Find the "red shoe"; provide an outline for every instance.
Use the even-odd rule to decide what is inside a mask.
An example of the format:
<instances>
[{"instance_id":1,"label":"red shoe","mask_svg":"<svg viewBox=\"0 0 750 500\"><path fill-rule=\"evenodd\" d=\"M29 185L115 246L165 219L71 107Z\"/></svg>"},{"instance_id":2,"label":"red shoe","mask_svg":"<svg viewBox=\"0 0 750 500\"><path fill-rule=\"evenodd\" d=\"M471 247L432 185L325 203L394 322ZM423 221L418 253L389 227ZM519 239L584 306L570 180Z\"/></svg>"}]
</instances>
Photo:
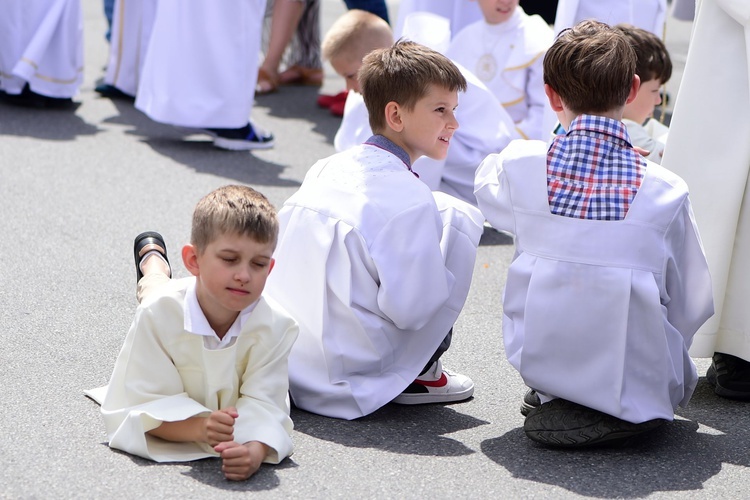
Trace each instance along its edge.
<instances>
[{"instance_id":1,"label":"red shoe","mask_svg":"<svg viewBox=\"0 0 750 500\"><path fill-rule=\"evenodd\" d=\"M329 108L335 103L340 102L344 103L348 95L348 90L343 91L334 95L321 94L318 96L317 103L319 107L325 108Z\"/></svg>"},{"instance_id":2,"label":"red shoe","mask_svg":"<svg viewBox=\"0 0 750 500\"><path fill-rule=\"evenodd\" d=\"M339 117L343 117L344 113L345 105L345 101L340 101L338 102L334 102L329 108L330 111L333 116Z\"/></svg>"}]
</instances>

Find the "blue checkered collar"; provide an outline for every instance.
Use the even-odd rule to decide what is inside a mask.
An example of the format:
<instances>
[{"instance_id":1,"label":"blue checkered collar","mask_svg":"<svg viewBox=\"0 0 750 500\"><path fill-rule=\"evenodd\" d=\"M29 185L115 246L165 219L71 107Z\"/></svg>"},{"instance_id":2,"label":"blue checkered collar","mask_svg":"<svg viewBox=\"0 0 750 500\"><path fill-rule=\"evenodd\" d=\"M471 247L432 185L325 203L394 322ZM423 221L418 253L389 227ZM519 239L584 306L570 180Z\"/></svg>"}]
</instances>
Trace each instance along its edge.
<instances>
[{"instance_id":1,"label":"blue checkered collar","mask_svg":"<svg viewBox=\"0 0 750 500\"><path fill-rule=\"evenodd\" d=\"M626 127L621 121L597 115L582 114L576 117L571 123L568 131L566 135L590 135L587 133L607 135L621 142L623 147L633 147Z\"/></svg>"}]
</instances>

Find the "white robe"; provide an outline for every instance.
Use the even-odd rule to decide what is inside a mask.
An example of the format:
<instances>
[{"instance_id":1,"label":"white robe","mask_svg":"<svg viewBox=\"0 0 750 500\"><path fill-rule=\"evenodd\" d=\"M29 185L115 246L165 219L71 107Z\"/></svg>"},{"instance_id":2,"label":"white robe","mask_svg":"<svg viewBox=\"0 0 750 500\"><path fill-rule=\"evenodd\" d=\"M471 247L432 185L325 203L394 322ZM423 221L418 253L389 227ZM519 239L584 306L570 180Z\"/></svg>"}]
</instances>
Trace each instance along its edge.
<instances>
[{"instance_id":1,"label":"white robe","mask_svg":"<svg viewBox=\"0 0 750 500\"><path fill-rule=\"evenodd\" d=\"M477 167L488 154L500 152L513 140L520 137L511 118L499 103L492 92L468 70L457 63L457 66L467 81L467 91L459 94L459 104L456 110L456 118L460 126L454 134L445 161L434 160L424 156L415 161L412 167L422 181L432 190L444 192L476 206L476 200L473 193L475 172ZM350 92L347 99L341 124L334 138L334 146L339 152L362 143L372 135L367 109L361 95L355 92Z\"/></svg>"},{"instance_id":2,"label":"white robe","mask_svg":"<svg viewBox=\"0 0 750 500\"><path fill-rule=\"evenodd\" d=\"M253 105L265 5L266 0L240 0L218 4L204 1L186 3L181 0L158 0L153 25L139 83L135 106L155 121L178 126L200 128L238 128L247 125Z\"/></svg>"},{"instance_id":3,"label":"white robe","mask_svg":"<svg viewBox=\"0 0 750 500\"><path fill-rule=\"evenodd\" d=\"M663 37L667 6L667 0L559 0L555 19L554 32L559 33L562 29L570 27L585 19L595 19L613 26L620 23L628 23L653 33L659 37Z\"/></svg>"},{"instance_id":4,"label":"white robe","mask_svg":"<svg viewBox=\"0 0 750 500\"><path fill-rule=\"evenodd\" d=\"M156 7L156 0L115 0L109 58L104 82L114 86L123 92L132 96L136 96L143 63L151 35Z\"/></svg>"},{"instance_id":5,"label":"white robe","mask_svg":"<svg viewBox=\"0 0 750 500\"><path fill-rule=\"evenodd\" d=\"M234 425L234 440L239 443L259 440L270 447L266 462L277 463L292 453L292 422L289 417L287 368L288 354L297 335L297 328L294 320L274 302L262 297L248 318L234 344L222 349L209 350L204 347L203 336L184 330L186 291L195 278L169 281L150 295L137 309L135 318L118 358L108 386L86 393L101 404L110 446L158 462L187 461L219 456L209 445L195 442L170 442L146 434L166 421L180 421L195 416L206 416L213 411L234 406L240 414Z\"/></svg>"},{"instance_id":6,"label":"white robe","mask_svg":"<svg viewBox=\"0 0 750 500\"><path fill-rule=\"evenodd\" d=\"M662 163L666 167L682 176L690 187L697 222L703 238L712 276L717 314L699 330L690 354L697 357L709 357L715 352L727 353L750 361L750 209L750 123L747 118L750 113L750 80L748 76L750 55L750 3L736 0L702 0L698 9L685 68L670 126L670 133ZM714 95L716 99L706 99L706 95Z\"/></svg>"},{"instance_id":7,"label":"white robe","mask_svg":"<svg viewBox=\"0 0 750 500\"><path fill-rule=\"evenodd\" d=\"M483 219L476 208L441 193L431 193L394 154L370 145L361 145L318 162L309 170L301 187L278 212L282 229L275 254L276 265L267 282L266 292L280 303L299 322L300 334L290 353L290 391L295 404L306 411L349 420L373 413L403 391L418 375L453 326L463 306L468 292Z\"/></svg>"},{"instance_id":8,"label":"white robe","mask_svg":"<svg viewBox=\"0 0 750 500\"><path fill-rule=\"evenodd\" d=\"M482 20L470 25L454 36L446 55L466 68L482 79L516 124L516 128L523 138L536 139L546 138L547 133L543 133L543 118L549 103L544 92L543 71L543 57L553 40L552 30L539 15L529 16L519 6L509 20L497 25L491 25ZM489 72L485 78L479 66L485 55L491 55L495 63L494 75Z\"/></svg>"},{"instance_id":9,"label":"white robe","mask_svg":"<svg viewBox=\"0 0 750 500\"><path fill-rule=\"evenodd\" d=\"M20 94L27 81L32 92L54 98L70 98L76 94L83 79L83 20L80 0L3 0L0 18L0 89L9 94Z\"/></svg>"},{"instance_id":10,"label":"white robe","mask_svg":"<svg viewBox=\"0 0 750 500\"><path fill-rule=\"evenodd\" d=\"M438 15L449 20L450 24L451 36L455 36L459 32L466 26L482 19L483 17L481 10L477 2L473 0L401 0L398 10L398 16L394 31L395 38L398 39L403 35L406 19L411 14L417 12L427 12Z\"/></svg>"},{"instance_id":11,"label":"white robe","mask_svg":"<svg viewBox=\"0 0 750 500\"><path fill-rule=\"evenodd\" d=\"M694 333L713 312L709 272L693 220L686 184L674 174L649 162L644 179L623 221L576 219L550 214L547 189L546 144L541 141L514 141L502 154L489 156L478 169L475 189L480 209L495 228L515 234L516 252L508 273L504 295L503 337L508 360L518 370L527 385L550 397L560 397L634 423L658 418L672 420L675 406L688 403L699 377L687 351Z\"/></svg>"}]
</instances>

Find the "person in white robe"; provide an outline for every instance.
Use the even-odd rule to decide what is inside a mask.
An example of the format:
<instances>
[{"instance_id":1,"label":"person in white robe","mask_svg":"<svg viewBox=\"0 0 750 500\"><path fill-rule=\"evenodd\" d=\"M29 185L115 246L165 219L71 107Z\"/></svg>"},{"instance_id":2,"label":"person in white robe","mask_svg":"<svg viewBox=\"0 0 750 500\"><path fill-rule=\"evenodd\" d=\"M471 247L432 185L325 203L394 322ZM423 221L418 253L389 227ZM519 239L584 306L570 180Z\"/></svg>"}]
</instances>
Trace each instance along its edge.
<instances>
[{"instance_id":1,"label":"person in white robe","mask_svg":"<svg viewBox=\"0 0 750 500\"><path fill-rule=\"evenodd\" d=\"M718 395L739 399L750 399L750 262L750 142L750 124L747 119L750 109L750 85L748 75L750 64L750 3L722 0L701 0L698 5L685 68L675 106L662 164L683 177L690 187L697 222L702 235L713 281L713 292L717 313L698 332L690 352L693 357L714 357L708 375Z\"/></svg>"},{"instance_id":2,"label":"person in white robe","mask_svg":"<svg viewBox=\"0 0 750 500\"><path fill-rule=\"evenodd\" d=\"M547 136L543 131L543 120L547 106L542 77L542 63L545 51L552 42L552 30L540 16L528 16L515 0L510 3L510 12L499 17L493 7L479 2L487 11L485 18L470 25L454 36L446 55L474 73L489 89L512 118L521 137L527 139L540 139Z\"/></svg>"},{"instance_id":3,"label":"person in white robe","mask_svg":"<svg viewBox=\"0 0 750 500\"><path fill-rule=\"evenodd\" d=\"M464 78L447 58L416 43L406 41L372 53L362 63L360 83L367 101L369 87L374 102L386 101L383 114L370 122L376 134L360 145L317 162L309 170L299 190L287 200L279 213L281 232L275 255L277 264L268 281L267 294L281 304L299 322L300 334L291 351L289 364L290 392L295 405L305 410L341 419L355 419L372 413L388 403L417 404L466 400L473 394L474 384L469 377L443 369L440 357L450 345L451 332L467 297L484 220L476 208L444 193L433 193L411 172L411 163L423 154L439 159L447 154L446 138L457 127L452 112L457 90L466 85ZM400 78L417 101L411 111L394 101L388 101L388 82Z\"/></svg>"},{"instance_id":4,"label":"person in white robe","mask_svg":"<svg viewBox=\"0 0 750 500\"><path fill-rule=\"evenodd\" d=\"M537 392L540 404L529 411L523 428L530 439L549 445L588 445L651 429L661 421L672 421L676 407L688 403L699 379L688 351L696 330L713 314L710 275L694 220L686 183L671 172L642 158L633 148L621 119L624 103L634 100L639 85L631 43L622 33L602 23L585 21L555 40L545 67L546 94L567 133L557 137L549 148L544 141L515 141L499 155L491 155L478 167L475 192L481 211L494 228L514 234L515 254L508 271L503 302L503 338L507 357L529 387ZM601 67L608 67L610 80L602 81Z\"/></svg>"},{"instance_id":5,"label":"person in white robe","mask_svg":"<svg viewBox=\"0 0 750 500\"><path fill-rule=\"evenodd\" d=\"M37 100L43 104L47 102L54 103L54 99L69 99L76 95L83 79L83 19L80 0L42 0L31 2L27 0L8 0L3 3L0 18L0 90L9 96L16 96L30 92L41 97Z\"/></svg>"},{"instance_id":6,"label":"person in white robe","mask_svg":"<svg viewBox=\"0 0 750 500\"><path fill-rule=\"evenodd\" d=\"M571 27L585 19L594 19L608 24L612 26L622 23L630 24L646 30L662 38L664 33L664 29L667 10L667 0L559 0L555 20L554 29L555 35L564 29Z\"/></svg>"}]
</instances>

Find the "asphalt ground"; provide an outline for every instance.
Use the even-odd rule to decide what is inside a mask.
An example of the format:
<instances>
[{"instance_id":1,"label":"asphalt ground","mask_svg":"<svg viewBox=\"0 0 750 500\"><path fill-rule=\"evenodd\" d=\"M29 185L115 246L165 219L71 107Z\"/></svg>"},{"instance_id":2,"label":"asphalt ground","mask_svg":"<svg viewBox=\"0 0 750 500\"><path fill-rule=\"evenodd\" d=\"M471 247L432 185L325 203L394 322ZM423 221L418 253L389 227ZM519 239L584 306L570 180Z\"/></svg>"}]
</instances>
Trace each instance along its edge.
<instances>
[{"instance_id":1,"label":"asphalt ground","mask_svg":"<svg viewBox=\"0 0 750 500\"><path fill-rule=\"evenodd\" d=\"M217 151L204 136L185 136L181 131L152 122L127 102L101 98L92 90L108 58L99 0L85 0L86 77L74 111L39 111L0 105L0 427L0 498L71 499L168 498L239 498L251 493L260 498L706 498L750 498L748 406L716 397L702 377L689 408L679 410L674 421L626 447L573 451L544 449L524 437L519 405L526 387L504 357L501 333L501 291L513 248L510 240L488 230L481 242L468 302L455 328L454 345L444 358L446 366L472 377L476 384L474 399L461 404L412 407L390 405L358 421L339 421L293 409L295 454L277 466L264 466L251 480L239 483L225 481L216 458L181 464L158 464L109 449L98 407L82 392L106 383L136 308L132 240L142 230L158 230L165 236L176 276L186 276L178 251L189 236L190 215L197 200L215 187L230 183L249 184L263 191L277 207L295 191L312 162L333 153L332 138L340 121L315 106L316 88L284 88L277 94L258 98L253 118L277 135L276 148L256 153ZM687 47L688 25L680 24L666 33L678 63ZM323 27L328 27L345 8L340 0L323 0ZM324 92L338 92L344 84L327 66ZM680 71L678 67L669 91L676 94ZM700 374L705 372L709 360L697 359ZM392 17L397 15L398 2L390 2Z\"/></svg>"}]
</instances>

